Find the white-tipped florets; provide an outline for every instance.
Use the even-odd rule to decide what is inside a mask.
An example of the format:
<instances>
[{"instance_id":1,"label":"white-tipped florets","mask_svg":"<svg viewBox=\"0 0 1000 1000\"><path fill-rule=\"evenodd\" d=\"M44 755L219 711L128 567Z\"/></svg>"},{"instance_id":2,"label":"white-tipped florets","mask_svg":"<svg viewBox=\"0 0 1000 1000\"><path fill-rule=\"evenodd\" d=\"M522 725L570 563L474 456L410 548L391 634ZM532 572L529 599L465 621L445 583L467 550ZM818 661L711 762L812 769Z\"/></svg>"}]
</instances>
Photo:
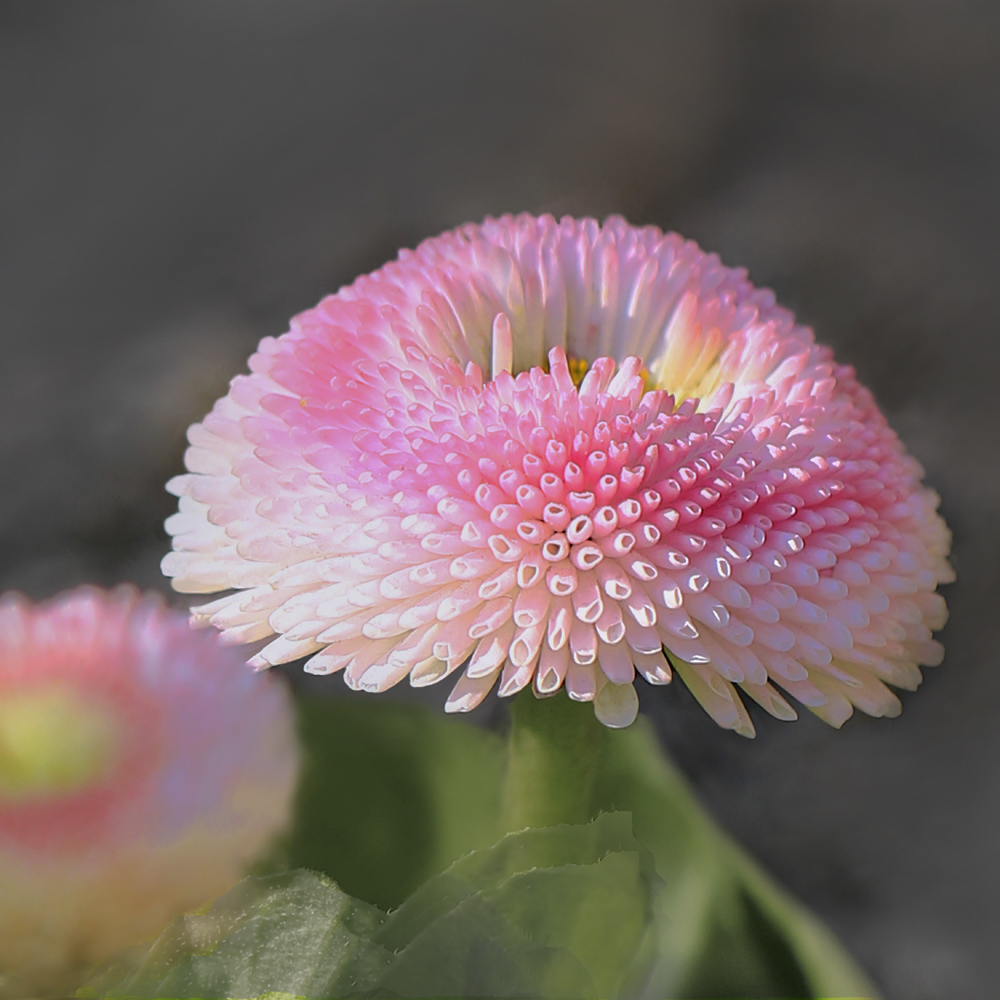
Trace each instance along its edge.
<instances>
[{"instance_id":1,"label":"white-tipped florets","mask_svg":"<svg viewBox=\"0 0 1000 1000\"><path fill-rule=\"evenodd\" d=\"M458 674L447 708L469 711L496 685L504 696L526 687L592 701L602 722L625 726L635 717L634 673L664 684L675 670L718 723L749 735L754 729L736 688L782 719L796 715L778 687L835 726L857 706L870 714L895 714L900 703L885 685L915 688L922 664L938 663L942 648L930 637L947 615L936 586L950 579L948 534L920 475L866 392L772 297L678 236L624 223L523 216L471 225L431 240L295 318L289 334L262 342L250 370L190 433L189 473L170 482L181 511L167 522L176 549L162 564L178 590L201 593L236 590L193 613L237 643L274 638L252 661L260 667L308 656L307 671L342 672L351 686L380 692L404 678L419 686Z\"/></svg>"}]
</instances>

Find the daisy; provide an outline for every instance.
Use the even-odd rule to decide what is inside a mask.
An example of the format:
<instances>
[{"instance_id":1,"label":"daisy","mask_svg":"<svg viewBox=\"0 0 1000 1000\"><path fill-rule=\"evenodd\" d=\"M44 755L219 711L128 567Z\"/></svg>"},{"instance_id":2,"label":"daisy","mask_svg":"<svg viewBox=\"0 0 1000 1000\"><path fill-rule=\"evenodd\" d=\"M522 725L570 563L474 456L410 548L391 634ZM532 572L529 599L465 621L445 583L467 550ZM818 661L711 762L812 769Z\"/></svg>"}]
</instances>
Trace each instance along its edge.
<instances>
[{"instance_id":1,"label":"daisy","mask_svg":"<svg viewBox=\"0 0 1000 1000\"><path fill-rule=\"evenodd\" d=\"M231 888L287 819L298 764L290 708L282 688L241 669L240 658L209 635L192 632L183 616L127 587L108 593L86 587L36 607L15 594L0 599L0 991L67 991L88 970L116 953L158 932L175 914L200 905Z\"/></svg>"},{"instance_id":2,"label":"daisy","mask_svg":"<svg viewBox=\"0 0 1000 1000\"><path fill-rule=\"evenodd\" d=\"M950 580L949 535L921 474L863 387L767 292L679 236L612 217L604 222L521 215L462 227L426 242L293 319L289 333L262 341L245 374L189 434L188 473L169 482L181 508L166 524L175 548L162 565L177 590L194 593L230 592L192 612L233 642L269 641L251 661L258 669L307 656L306 671L338 672L355 688L381 692L405 678L416 687L457 676L446 709L468 712L495 686L504 697L525 688L591 702L606 725L626 726L637 714L634 674L662 685L676 672L718 724L752 736L744 695L782 720L796 717L786 694L837 726L857 707L872 715L895 715L901 704L886 684L912 690L943 651L931 635L947 617L937 585Z\"/></svg>"}]
</instances>

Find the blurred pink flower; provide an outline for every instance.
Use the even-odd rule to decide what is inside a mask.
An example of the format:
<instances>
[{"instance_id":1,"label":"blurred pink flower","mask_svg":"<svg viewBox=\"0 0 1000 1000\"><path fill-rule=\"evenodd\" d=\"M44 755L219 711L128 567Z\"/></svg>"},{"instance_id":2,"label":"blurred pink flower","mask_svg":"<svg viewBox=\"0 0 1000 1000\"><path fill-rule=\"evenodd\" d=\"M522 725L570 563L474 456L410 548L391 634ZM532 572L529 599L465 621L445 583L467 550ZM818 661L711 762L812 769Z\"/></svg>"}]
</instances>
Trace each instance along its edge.
<instances>
[{"instance_id":1,"label":"blurred pink flower","mask_svg":"<svg viewBox=\"0 0 1000 1000\"><path fill-rule=\"evenodd\" d=\"M216 626L234 643L274 638L251 662L259 668L311 655L305 669L319 674L342 670L350 686L380 692L403 679L422 686L459 673L447 709L469 711L496 685L507 696L532 683L540 696L565 688L609 725L626 725L636 716L635 670L653 684L669 682L673 667L716 722L750 736L754 730L736 687L781 719L796 715L774 684L836 726L857 707L872 715L895 715L901 705L885 683L912 690L943 651L931 635L947 618L937 584L951 579L948 532L921 475L865 390L773 297L679 236L625 224L521 215L469 225L426 242L297 317L287 335L265 340L209 416L189 430L188 473L170 481L181 510L166 522L175 544L162 566L181 592L238 591L195 609L194 620Z\"/></svg>"},{"instance_id":2,"label":"blurred pink flower","mask_svg":"<svg viewBox=\"0 0 1000 1000\"><path fill-rule=\"evenodd\" d=\"M0 599L0 991L67 989L85 970L160 930L173 915L199 905L228 890L287 820L298 765L289 701L280 686L247 672L236 655L210 636L192 632L183 615L165 609L161 601L125 587L110 593L84 587L36 607L14 594Z\"/></svg>"}]
</instances>

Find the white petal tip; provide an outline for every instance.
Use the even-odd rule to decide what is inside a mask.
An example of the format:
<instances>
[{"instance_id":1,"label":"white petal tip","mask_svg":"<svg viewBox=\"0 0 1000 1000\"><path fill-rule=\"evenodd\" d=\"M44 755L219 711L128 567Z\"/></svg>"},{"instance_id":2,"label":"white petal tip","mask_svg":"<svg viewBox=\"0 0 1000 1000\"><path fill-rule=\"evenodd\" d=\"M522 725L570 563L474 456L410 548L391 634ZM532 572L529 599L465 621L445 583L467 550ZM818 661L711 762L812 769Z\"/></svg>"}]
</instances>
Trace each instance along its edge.
<instances>
[{"instance_id":1,"label":"white petal tip","mask_svg":"<svg viewBox=\"0 0 1000 1000\"><path fill-rule=\"evenodd\" d=\"M603 686L594 701L594 711L597 718L602 724L610 728L625 728L634 722L638 713L639 703L637 694L632 684L615 684L609 682Z\"/></svg>"}]
</instances>

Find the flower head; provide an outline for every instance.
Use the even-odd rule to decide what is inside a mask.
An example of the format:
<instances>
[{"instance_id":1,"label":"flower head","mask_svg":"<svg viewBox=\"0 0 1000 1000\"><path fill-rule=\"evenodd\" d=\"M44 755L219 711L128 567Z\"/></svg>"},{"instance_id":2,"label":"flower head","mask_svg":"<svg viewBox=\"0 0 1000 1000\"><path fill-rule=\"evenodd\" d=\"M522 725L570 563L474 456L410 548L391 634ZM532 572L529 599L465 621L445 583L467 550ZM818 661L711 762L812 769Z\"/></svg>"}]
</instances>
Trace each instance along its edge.
<instances>
[{"instance_id":1,"label":"flower head","mask_svg":"<svg viewBox=\"0 0 1000 1000\"><path fill-rule=\"evenodd\" d=\"M190 631L185 617L128 588L109 593L84 588L37 607L14 595L0 599L0 994L5 975L16 977L6 989L65 989L85 970L161 929L174 914L197 906L229 889L287 818L298 763L289 706L281 688L241 669L238 656L207 635Z\"/></svg>"},{"instance_id":2,"label":"flower head","mask_svg":"<svg viewBox=\"0 0 1000 1000\"><path fill-rule=\"evenodd\" d=\"M472 224L430 240L297 317L286 335L266 340L209 415L189 430L188 473L170 481L181 510L166 523L175 543L162 568L182 592L238 591L195 609L194 620L215 625L233 642L274 638L251 662L259 668L310 655L306 671L343 674L351 686L380 692L403 678L422 686L459 674L446 707L469 711L496 685L507 696L533 683L535 692L595 701L596 714L609 725L627 725L636 715L635 671L654 684L667 683L675 669L718 724L752 735L753 729L737 688L781 719L795 716L777 686L836 726L858 707L873 715L895 714L900 704L886 683L911 690L943 651L931 637L947 615L936 585L951 578L948 533L921 475L863 387L773 297L690 242L652 227L524 215Z\"/></svg>"}]
</instances>

